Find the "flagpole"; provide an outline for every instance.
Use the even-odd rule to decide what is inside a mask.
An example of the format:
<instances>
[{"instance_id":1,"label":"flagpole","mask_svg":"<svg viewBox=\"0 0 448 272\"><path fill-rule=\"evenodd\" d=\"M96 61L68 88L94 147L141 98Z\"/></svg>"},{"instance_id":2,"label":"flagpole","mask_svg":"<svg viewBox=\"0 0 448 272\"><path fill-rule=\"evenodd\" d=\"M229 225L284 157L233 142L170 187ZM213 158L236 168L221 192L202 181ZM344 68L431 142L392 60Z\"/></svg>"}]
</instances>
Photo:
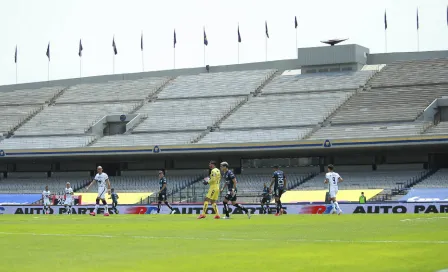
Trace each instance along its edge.
<instances>
[{"instance_id":1,"label":"flagpole","mask_svg":"<svg viewBox=\"0 0 448 272\"><path fill-rule=\"evenodd\" d=\"M206 64L205 65L206 62L206 58L205 60L206 56L206 47L205 42L203 48L204 46L204 68Z\"/></svg>"},{"instance_id":2,"label":"flagpole","mask_svg":"<svg viewBox=\"0 0 448 272\"><path fill-rule=\"evenodd\" d=\"M240 52L239 51L239 47L240 43L238 41L238 65L240 63L239 58Z\"/></svg>"},{"instance_id":3,"label":"flagpole","mask_svg":"<svg viewBox=\"0 0 448 272\"><path fill-rule=\"evenodd\" d=\"M267 35L265 38L265 61L267 61L267 41L268 43L267 39Z\"/></svg>"},{"instance_id":4,"label":"flagpole","mask_svg":"<svg viewBox=\"0 0 448 272\"><path fill-rule=\"evenodd\" d=\"M385 53L387 53L387 29L385 29Z\"/></svg>"},{"instance_id":5,"label":"flagpole","mask_svg":"<svg viewBox=\"0 0 448 272\"><path fill-rule=\"evenodd\" d=\"M173 65L174 69L176 68L176 49L174 46L173 50L174 54L174 60L173 63L174 61Z\"/></svg>"},{"instance_id":6,"label":"flagpole","mask_svg":"<svg viewBox=\"0 0 448 272\"><path fill-rule=\"evenodd\" d=\"M16 65L16 85L18 82L18 73L17 62L15 63Z\"/></svg>"},{"instance_id":7,"label":"flagpole","mask_svg":"<svg viewBox=\"0 0 448 272\"><path fill-rule=\"evenodd\" d=\"M142 72L144 72L144 53L143 49L141 54L142 60Z\"/></svg>"},{"instance_id":8,"label":"flagpole","mask_svg":"<svg viewBox=\"0 0 448 272\"><path fill-rule=\"evenodd\" d=\"M113 74L115 74L115 53L113 56Z\"/></svg>"},{"instance_id":9,"label":"flagpole","mask_svg":"<svg viewBox=\"0 0 448 272\"><path fill-rule=\"evenodd\" d=\"M50 75L50 60L48 60L48 64L47 73L48 75L47 80L49 83Z\"/></svg>"},{"instance_id":10,"label":"flagpole","mask_svg":"<svg viewBox=\"0 0 448 272\"><path fill-rule=\"evenodd\" d=\"M80 55L80 76L79 76L81 79L82 75L82 58Z\"/></svg>"},{"instance_id":11,"label":"flagpole","mask_svg":"<svg viewBox=\"0 0 448 272\"><path fill-rule=\"evenodd\" d=\"M296 40L296 44L295 49L297 57L298 59L298 49L297 34L297 27L295 28Z\"/></svg>"},{"instance_id":12,"label":"flagpole","mask_svg":"<svg viewBox=\"0 0 448 272\"><path fill-rule=\"evenodd\" d=\"M417 51L419 52L420 51L419 46L419 29L417 29Z\"/></svg>"}]
</instances>

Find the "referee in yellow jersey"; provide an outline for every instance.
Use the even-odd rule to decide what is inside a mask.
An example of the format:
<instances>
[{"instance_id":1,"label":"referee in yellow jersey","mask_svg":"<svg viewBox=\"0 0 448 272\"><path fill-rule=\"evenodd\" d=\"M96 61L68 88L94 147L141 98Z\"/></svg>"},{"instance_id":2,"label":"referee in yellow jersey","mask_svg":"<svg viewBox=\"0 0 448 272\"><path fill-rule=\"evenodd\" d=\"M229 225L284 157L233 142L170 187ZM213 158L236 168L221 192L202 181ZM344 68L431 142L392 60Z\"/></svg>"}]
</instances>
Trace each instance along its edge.
<instances>
[{"instance_id":1,"label":"referee in yellow jersey","mask_svg":"<svg viewBox=\"0 0 448 272\"><path fill-rule=\"evenodd\" d=\"M207 183L207 180L205 180L205 183L209 185L210 187L205 199L204 205L203 206L203 210L202 214L198 217L198 219L202 219L206 218L207 209L209 204L209 202L211 202L213 209L215 213L215 219L220 219L219 211L218 210L217 205L216 203L219 197L220 187L221 174L219 169L216 167L217 163L216 161L210 161L209 166L211 170L210 176Z\"/></svg>"}]
</instances>

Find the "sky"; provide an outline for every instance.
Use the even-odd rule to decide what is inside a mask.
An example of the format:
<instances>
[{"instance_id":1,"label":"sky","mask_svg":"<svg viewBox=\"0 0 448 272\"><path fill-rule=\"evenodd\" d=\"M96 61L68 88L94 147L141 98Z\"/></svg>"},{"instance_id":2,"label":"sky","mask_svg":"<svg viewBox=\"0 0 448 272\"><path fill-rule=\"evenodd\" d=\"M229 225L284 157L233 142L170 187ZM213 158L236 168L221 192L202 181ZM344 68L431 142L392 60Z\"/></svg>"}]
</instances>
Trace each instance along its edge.
<instances>
[{"instance_id":1,"label":"sky","mask_svg":"<svg viewBox=\"0 0 448 272\"><path fill-rule=\"evenodd\" d=\"M242 41L239 45L239 63L260 62L265 60L265 20L268 25L270 38L267 43L267 60L296 59L296 31L294 27L294 15L298 18L297 39L298 48L321 46L320 41L335 38L349 38L346 44L357 44L370 48L371 53L385 53L384 10L388 11L387 52L402 52L417 51L416 11L418 7L420 26L420 51L448 50L447 0L250 0L46 0L0 0L0 85L14 84L16 80L16 66L14 62L14 53L16 45L18 49L17 78L18 83L46 81L48 76L48 60L45 53L49 42L51 55L50 70L50 80L79 77L81 72L82 76L113 74L114 61L112 43L114 36L118 51L115 61L115 74L142 72L142 53L140 49L141 32L144 38L144 71L174 69L173 32L176 28L177 42L175 53L177 68L203 67L204 61L203 27L205 27L209 43L205 50L206 64L212 66L238 63L237 29L239 24ZM80 38L84 49L81 63L77 52Z\"/></svg>"}]
</instances>

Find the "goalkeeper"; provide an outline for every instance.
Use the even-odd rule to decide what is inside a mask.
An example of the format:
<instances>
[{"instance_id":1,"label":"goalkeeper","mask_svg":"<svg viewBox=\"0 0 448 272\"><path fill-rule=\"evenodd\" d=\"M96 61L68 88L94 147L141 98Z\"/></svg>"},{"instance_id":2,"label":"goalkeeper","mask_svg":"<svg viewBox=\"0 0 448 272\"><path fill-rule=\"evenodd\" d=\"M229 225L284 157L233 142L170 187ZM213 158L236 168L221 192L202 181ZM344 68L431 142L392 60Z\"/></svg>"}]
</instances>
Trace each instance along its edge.
<instances>
[{"instance_id":1,"label":"goalkeeper","mask_svg":"<svg viewBox=\"0 0 448 272\"><path fill-rule=\"evenodd\" d=\"M206 196L203 208L203 212L198 218L198 219L202 219L206 218L207 209L209 204L209 202L211 202L213 209L215 213L215 219L220 219L220 217L217 206L216 201L218 200L220 189L220 185L221 175L220 170L216 167L217 163L215 161L211 161L209 164L209 168L211 169L210 177L208 183L207 181L205 182L209 184L210 187L208 192Z\"/></svg>"}]
</instances>

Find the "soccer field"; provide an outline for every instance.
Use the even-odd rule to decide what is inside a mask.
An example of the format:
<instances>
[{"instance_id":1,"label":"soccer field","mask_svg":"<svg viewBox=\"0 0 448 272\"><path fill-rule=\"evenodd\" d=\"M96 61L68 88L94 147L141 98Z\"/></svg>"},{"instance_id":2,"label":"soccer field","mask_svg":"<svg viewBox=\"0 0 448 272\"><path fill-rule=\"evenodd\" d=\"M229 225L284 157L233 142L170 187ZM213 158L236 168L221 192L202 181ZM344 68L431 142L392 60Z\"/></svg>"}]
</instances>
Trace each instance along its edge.
<instances>
[{"instance_id":1,"label":"soccer field","mask_svg":"<svg viewBox=\"0 0 448 272\"><path fill-rule=\"evenodd\" d=\"M448 268L448 217L436 214L426 215L377 215L345 215L341 216L319 215L286 215L279 217L268 215L255 215L249 221L245 215L234 215L232 220L214 220L210 215L204 220L198 220L192 215L119 215L90 217L85 215L0 215L0 242L1 262L0 271L201 271L364 271L436 271Z\"/></svg>"}]
</instances>

